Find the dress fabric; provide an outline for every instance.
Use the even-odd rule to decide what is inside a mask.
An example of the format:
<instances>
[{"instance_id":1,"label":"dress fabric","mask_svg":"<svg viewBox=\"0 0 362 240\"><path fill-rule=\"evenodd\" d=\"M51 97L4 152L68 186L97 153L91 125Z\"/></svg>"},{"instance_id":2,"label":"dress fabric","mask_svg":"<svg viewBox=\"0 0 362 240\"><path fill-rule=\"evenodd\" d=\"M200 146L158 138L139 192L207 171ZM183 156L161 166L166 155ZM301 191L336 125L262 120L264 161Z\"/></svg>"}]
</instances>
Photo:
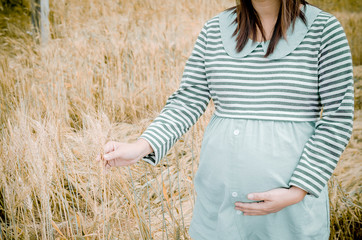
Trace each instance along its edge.
<instances>
[{"instance_id":1,"label":"dress fabric","mask_svg":"<svg viewBox=\"0 0 362 240\"><path fill-rule=\"evenodd\" d=\"M306 24L298 17L293 29L291 25L287 31L287 41L281 38L272 54L264 58L269 42L255 42L249 40L240 53L235 51L235 37L231 36L236 27L230 23L235 19L235 14L224 11L209 19L204 25L199 34L190 57L187 61L179 88L170 96L161 112L139 137L148 141L154 151L141 159L156 167L172 147L197 121L204 112L210 101L214 102L215 110L205 130L200 155L199 164L194 180L194 186L197 194L189 233L193 240L227 240L240 239L244 240L281 239L326 240L329 236L329 215L328 182L352 134L354 110L354 86L351 53L345 33L339 21L331 14L307 4L302 10L306 17ZM295 186L305 190L307 194L301 202L287 207L278 212L261 216L245 216L234 208L236 201L250 202L245 195L252 192L262 192L278 188L289 188Z\"/></svg>"},{"instance_id":2,"label":"dress fabric","mask_svg":"<svg viewBox=\"0 0 362 240\"><path fill-rule=\"evenodd\" d=\"M225 239L229 240L250 239L269 239L273 240L288 239L302 240L306 239L325 240L329 239L329 211L328 190L326 186L317 199L308 194L301 202L287 207L278 212L262 216L245 216L239 211L233 208L236 201L245 202L254 202L247 199L247 194L253 192L262 192L277 188L287 188L291 176L298 162L305 143L314 132L314 122L301 122L228 118L220 117L214 114L205 130L200 155L199 167L194 179L194 185L197 195L192 218L189 229L189 234L193 240L210 240Z\"/></svg>"}]
</instances>

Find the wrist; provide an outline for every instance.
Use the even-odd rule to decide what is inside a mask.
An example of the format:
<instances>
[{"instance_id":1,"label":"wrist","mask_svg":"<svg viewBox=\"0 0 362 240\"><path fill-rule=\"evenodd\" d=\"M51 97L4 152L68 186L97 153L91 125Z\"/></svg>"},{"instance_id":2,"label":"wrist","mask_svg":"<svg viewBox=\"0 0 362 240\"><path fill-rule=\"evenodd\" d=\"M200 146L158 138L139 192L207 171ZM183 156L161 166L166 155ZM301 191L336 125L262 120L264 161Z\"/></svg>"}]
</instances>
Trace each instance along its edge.
<instances>
[{"instance_id":1,"label":"wrist","mask_svg":"<svg viewBox=\"0 0 362 240\"><path fill-rule=\"evenodd\" d=\"M139 149L139 158L141 158L153 152L153 150L151 146L148 141L142 138L139 138L135 143Z\"/></svg>"},{"instance_id":2,"label":"wrist","mask_svg":"<svg viewBox=\"0 0 362 240\"><path fill-rule=\"evenodd\" d=\"M295 186L291 186L289 189L289 191L291 191L295 197L296 203L302 201L307 194L308 192L300 188Z\"/></svg>"}]
</instances>

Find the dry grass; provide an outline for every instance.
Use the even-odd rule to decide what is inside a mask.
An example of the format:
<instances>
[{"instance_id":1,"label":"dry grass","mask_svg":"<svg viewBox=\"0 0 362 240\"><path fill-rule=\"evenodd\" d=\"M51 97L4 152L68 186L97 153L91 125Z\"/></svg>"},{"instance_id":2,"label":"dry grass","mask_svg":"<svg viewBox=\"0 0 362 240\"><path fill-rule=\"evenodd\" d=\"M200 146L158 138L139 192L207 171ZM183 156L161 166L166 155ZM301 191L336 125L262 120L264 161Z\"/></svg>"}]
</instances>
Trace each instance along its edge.
<instances>
[{"instance_id":1,"label":"dry grass","mask_svg":"<svg viewBox=\"0 0 362 240\"><path fill-rule=\"evenodd\" d=\"M30 25L24 12L11 12L0 16L0 163L0 207L1 239L151 239L189 239L187 231L191 218L194 201L192 179L197 168L199 152L203 131L214 108L212 101L205 113L190 131L179 140L159 166L153 167L143 161L129 167L114 169L106 177L94 160L102 145L108 140L131 142L135 140L161 110L167 98L178 86L185 62L190 53L198 32L206 20L225 8L233 5L235 1L217 1L198 0L178 1L157 0L111 1L82 0L78 1L51 1L51 27L52 39L47 46L36 46L28 33ZM360 239L361 217L361 183L362 135L362 81L355 79L356 109L353 136L330 183L332 239ZM337 15L344 26L351 44L355 65L361 65L360 27L361 12L355 11L360 5L359 1L344 0L330 5L328 1L312 1ZM362 79L361 66L355 66L355 78Z\"/></svg>"}]
</instances>

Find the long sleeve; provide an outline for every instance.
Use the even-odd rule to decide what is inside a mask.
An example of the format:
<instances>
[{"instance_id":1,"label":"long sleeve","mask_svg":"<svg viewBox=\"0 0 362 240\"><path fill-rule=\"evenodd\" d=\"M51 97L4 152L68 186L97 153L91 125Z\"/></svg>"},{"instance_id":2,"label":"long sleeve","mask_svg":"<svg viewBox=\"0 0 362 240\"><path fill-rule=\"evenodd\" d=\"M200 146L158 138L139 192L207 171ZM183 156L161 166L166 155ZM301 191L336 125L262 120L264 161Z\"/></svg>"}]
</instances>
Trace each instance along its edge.
<instances>
[{"instance_id":1,"label":"long sleeve","mask_svg":"<svg viewBox=\"0 0 362 240\"><path fill-rule=\"evenodd\" d=\"M191 54L186 63L179 88L170 95L160 113L147 128L137 139L142 138L149 142L154 151L141 159L154 166L157 165L179 138L183 135L196 123L200 116L204 113L211 98L207 82L205 68L205 63L204 59L205 55L207 36L207 21L200 31Z\"/></svg>"},{"instance_id":2,"label":"long sleeve","mask_svg":"<svg viewBox=\"0 0 362 240\"><path fill-rule=\"evenodd\" d=\"M319 93L320 99L323 109L321 118L316 122L314 134L308 140L305 145L299 162L291 177L289 185L293 185L301 188L305 190L314 197L318 197L333 173L339 159L350 139L352 133L354 112L354 86L351 54L347 39L343 28L338 20L332 14L324 26L321 39L321 45L318 57Z\"/></svg>"}]
</instances>

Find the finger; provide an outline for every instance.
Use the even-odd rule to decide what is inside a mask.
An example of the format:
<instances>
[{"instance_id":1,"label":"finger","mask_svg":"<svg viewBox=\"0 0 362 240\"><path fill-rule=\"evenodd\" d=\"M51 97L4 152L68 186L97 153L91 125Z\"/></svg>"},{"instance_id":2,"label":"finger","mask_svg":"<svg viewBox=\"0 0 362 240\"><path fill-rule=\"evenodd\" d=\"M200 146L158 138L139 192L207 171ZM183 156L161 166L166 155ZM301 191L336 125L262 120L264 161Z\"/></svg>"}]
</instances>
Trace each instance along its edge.
<instances>
[{"instance_id":1,"label":"finger","mask_svg":"<svg viewBox=\"0 0 362 240\"><path fill-rule=\"evenodd\" d=\"M108 162L108 166L113 167L117 166L116 165L116 163L115 159L111 159L113 160L106 161Z\"/></svg>"},{"instance_id":2,"label":"finger","mask_svg":"<svg viewBox=\"0 0 362 240\"><path fill-rule=\"evenodd\" d=\"M265 203L264 202L254 203L246 203L236 202L235 205L242 211L252 211L259 210L257 211L263 210L267 207Z\"/></svg>"},{"instance_id":3,"label":"finger","mask_svg":"<svg viewBox=\"0 0 362 240\"><path fill-rule=\"evenodd\" d=\"M264 215L268 213L267 211L261 210L245 210L238 207L236 207L233 209L241 211L243 215Z\"/></svg>"},{"instance_id":4,"label":"finger","mask_svg":"<svg viewBox=\"0 0 362 240\"><path fill-rule=\"evenodd\" d=\"M105 162L108 162L109 166L113 167L117 167L126 166L130 164L131 163L129 163L125 161L121 161L117 159L113 159Z\"/></svg>"},{"instance_id":5,"label":"finger","mask_svg":"<svg viewBox=\"0 0 362 240\"><path fill-rule=\"evenodd\" d=\"M118 154L119 156L119 152L117 151L112 151L114 152L110 152L104 155L103 157L105 161L109 161L115 159L119 157Z\"/></svg>"},{"instance_id":6,"label":"finger","mask_svg":"<svg viewBox=\"0 0 362 240\"><path fill-rule=\"evenodd\" d=\"M108 153L114 151L116 148L115 142L114 141L111 141L107 142L104 146L104 153Z\"/></svg>"},{"instance_id":7,"label":"finger","mask_svg":"<svg viewBox=\"0 0 362 240\"><path fill-rule=\"evenodd\" d=\"M267 212L263 212L257 211L259 212L244 212L243 215L246 216L257 216L270 214Z\"/></svg>"},{"instance_id":8,"label":"finger","mask_svg":"<svg viewBox=\"0 0 362 240\"><path fill-rule=\"evenodd\" d=\"M108 172L111 167L109 163L109 161L104 161L103 168L105 172Z\"/></svg>"},{"instance_id":9,"label":"finger","mask_svg":"<svg viewBox=\"0 0 362 240\"><path fill-rule=\"evenodd\" d=\"M267 192L253 193L248 194L248 199L253 200L269 200L270 198L270 193L268 190Z\"/></svg>"},{"instance_id":10,"label":"finger","mask_svg":"<svg viewBox=\"0 0 362 240\"><path fill-rule=\"evenodd\" d=\"M258 210L252 209L242 209L238 207L236 207L233 209L240 210L243 214L244 215L264 215L269 213L271 212L266 209L256 209Z\"/></svg>"}]
</instances>

